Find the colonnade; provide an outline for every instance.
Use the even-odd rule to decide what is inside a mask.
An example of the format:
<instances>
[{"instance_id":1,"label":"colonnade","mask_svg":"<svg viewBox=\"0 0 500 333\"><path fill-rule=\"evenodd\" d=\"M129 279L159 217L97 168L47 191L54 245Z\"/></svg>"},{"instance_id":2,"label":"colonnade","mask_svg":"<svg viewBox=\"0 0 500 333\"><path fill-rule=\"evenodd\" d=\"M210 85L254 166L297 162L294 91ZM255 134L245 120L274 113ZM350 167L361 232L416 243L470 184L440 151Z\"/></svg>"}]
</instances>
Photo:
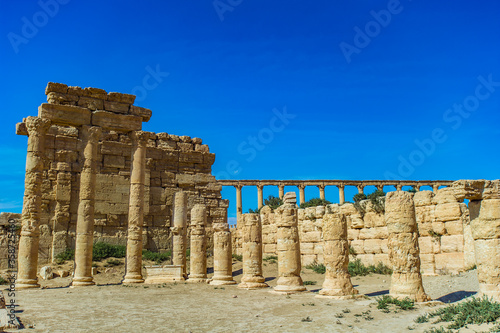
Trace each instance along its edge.
<instances>
[{"instance_id":1,"label":"colonnade","mask_svg":"<svg viewBox=\"0 0 500 333\"><path fill-rule=\"evenodd\" d=\"M334 186L338 188L339 194L339 203L342 204L345 202L345 190L346 186L352 186L356 187L359 193L364 193L365 186L375 186L378 190L383 191L385 186L393 186L397 191L402 190L403 186L411 186L415 191L419 191L422 186L430 186L435 193L441 186L449 186L454 182L445 180L427 181L400 181L378 180L349 181L337 180L308 180L304 181L298 180L218 180L218 184L222 186L232 186L236 188L236 199L237 215L242 214L242 188L245 186L253 186L257 187L257 200L259 209L264 206L264 199L263 192L264 186L277 186L279 191L279 198L283 199L285 191L285 186L293 186L299 188L299 205L305 202L305 190L306 186L314 186L319 189L319 199L326 199L325 190L326 186Z\"/></svg>"}]
</instances>

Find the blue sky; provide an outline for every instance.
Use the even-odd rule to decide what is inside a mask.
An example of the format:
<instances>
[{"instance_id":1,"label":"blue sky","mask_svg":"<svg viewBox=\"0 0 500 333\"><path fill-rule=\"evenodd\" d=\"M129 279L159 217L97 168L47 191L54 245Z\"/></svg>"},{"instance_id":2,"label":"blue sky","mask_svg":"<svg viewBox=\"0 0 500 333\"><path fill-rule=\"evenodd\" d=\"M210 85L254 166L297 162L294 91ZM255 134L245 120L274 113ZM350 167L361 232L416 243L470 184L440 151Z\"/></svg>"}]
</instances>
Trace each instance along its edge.
<instances>
[{"instance_id":1,"label":"blue sky","mask_svg":"<svg viewBox=\"0 0 500 333\"><path fill-rule=\"evenodd\" d=\"M219 178L244 179L423 179L498 178L500 125L500 3L493 1L482 2L413 0L389 1L263 1L259 0L175 1L81 1L71 0L14 1L0 0L0 27L3 106L0 147L4 157L0 163L0 211L21 212L27 137L15 136L15 124L28 115L36 115L38 106L45 101L44 89L48 80L70 85L98 87L106 90L138 94L136 105L153 109L153 116L144 130L201 137L217 155L212 172ZM244 188L244 210L257 207L256 189ZM234 216L234 188L224 188L222 196L232 200L229 215ZM333 187L326 190L327 199L338 200L337 190ZM306 199L319 196L317 188L306 188ZM277 194L277 189L265 188L264 195ZM356 191L350 188L347 200Z\"/></svg>"}]
</instances>

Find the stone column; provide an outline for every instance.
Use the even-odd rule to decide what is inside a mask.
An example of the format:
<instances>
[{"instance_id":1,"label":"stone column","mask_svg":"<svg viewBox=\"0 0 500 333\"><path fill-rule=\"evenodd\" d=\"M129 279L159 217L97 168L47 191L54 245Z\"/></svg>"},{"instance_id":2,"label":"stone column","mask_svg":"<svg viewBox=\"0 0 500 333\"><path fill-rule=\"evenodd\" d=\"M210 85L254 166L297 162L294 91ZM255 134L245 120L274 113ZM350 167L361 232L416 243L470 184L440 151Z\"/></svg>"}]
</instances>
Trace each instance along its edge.
<instances>
[{"instance_id":1,"label":"stone column","mask_svg":"<svg viewBox=\"0 0 500 333\"><path fill-rule=\"evenodd\" d=\"M206 207L201 204L196 204L191 211L191 230L190 253L190 273L187 281L193 283L203 283L207 282L207 265L206 242L206 233L205 229L206 225Z\"/></svg>"},{"instance_id":2,"label":"stone column","mask_svg":"<svg viewBox=\"0 0 500 333\"><path fill-rule=\"evenodd\" d=\"M440 185L438 184L433 184L432 186L434 194L435 192L436 194L438 190Z\"/></svg>"},{"instance_id":3,"label":"stone column","mask_svg":"<svg viewBox=\"0 0 500 333\"><path fill-rule=\"evenodd\" d=\"M291 293L305 291L306 289L300 276L301 266L301 259L299 238L298 231L298 210L296 207L296 196L295 192L288 192L284 198L284 204L275 210L277 230L278 276L277 286L273 288L275 292L284 293Z\"/></svg>"},{"instance_id":4,"label":"stone column","mask_svg":"<svg viewBox=\"0 0 500 333\"><path fill-rule=\"evenodd\" d=\"M379 191L383 191L384 187L384 185L382 184L378 184L380 185L376 185L377 190Z\"/></svg>"},{"instance_id":5,"label":"stone column","mask_svg":"<svg viewBox=\"0 0 500 333\"><path fill-rule=\"evenodd\" d=\"M471 224L471 229L474 242L474 247L480 291L484 295L488 297L493 297L496 301L500 301L500 195L494 196L488 195L482 200L470 200L469 205Z\"/></svg>"},{"instance_id":6,"label":"stone column","mask_svg":"<svg viewBox=\"0 0 500 333\"><path fill-rule=\"evenodd\" d=\"M133 144L132 153L132 160L130 182L131 182L130 189L129 209L128 218L127 257L126 255L126 274L122 283L140 283L144 282L142 274L142 237L144 209L144 191L146 160L146 147L150 132L138 131L131 134Z\"/></svg>"},{"instance_id":7,"label":"stone column","mask_svg":"<svg viewBox=\"0 0 500 333\"><path fill-rule=\"evenodd\" d=\"M402 189L402 185L400 184L398 184L395 186L397 191L401 191Z\"/></svg>"},{"instance_id":8,"label":"stone column","mask_svg":"<svg viewBox=\"0 0 500 333\"><path fill-rule=\"evenodd\" d=\"M344 190L345 186L343 185L339 185L337 186L339 190L339 204L344 204L345 200L345 194Z\"/></svg>"},{"instance_id":9,"label":"stone column","mask_svg":"<svg viewBox=\"0 0 500 333\"><path fill-rule=\"evenodd\" d=\"M214 255L214 274L210 285L231 285L236 284L232 276L232 253L231 234L227 220L227 210L226 212L224 222L213 223Z\"/></svg>"},{"instance_id":10,"label":"stone column","mask_svg":"<svg viewBox=\"0 0 500 333\"><path fill-rule=\"evenodd\" d=\"M299 205L305 203L305 185L301 184L299 186L298 184L299 192Z\"/></svg>"},{"instance_id":11,"label":"stone column","mask_svg":"<svg viewBox=\"0 0 500 333\"><path fill-rule=\"evenodd\" d=\"M420 187L422 186L419 185L415 185L414 184L413 189L418 192L419 190L420 192Z\"/></svg>"},{"instance_id":12,"label":"stone column","mask_svg":"<svg viewBox=\"0 0 500 333\"><path fill-rule=\"evenodd\" d=\"M407 297L418 302L431 300L424 292L420 270L420 263L417 227L413 197L411 193L404 191L397 191L395 192L390 192L386 195L385 212L385 220L388 230L388 242L389 258L393 271L391 279L390 295L401 299Z\"/></svg>"},{"instance_id":13,"label":"stone column","mask_svg":"<svg viewBox=\"0 0 500 333\"><path fill-rule=\"evenodd\" d=\"M319 195L320 199L325 200L325 186L323 185L318 185L319 191Z\"/></svg>"},{"instance_id":14,"label":"stone column","mask_svg":"<svg viewBox=\"0 0 500 333\"><path fill-rule=\"evenodd\" d=\"M237 185L236 187L235 185L236 191L236 199L237 217L237 226L242 214L242 187L241 185Z\"/></svg>"},{"instance_id":15,"label":"stone column","mask_svg":"<svg viewBox=\"0 0 500 333\"><path fill-rule=\"evenodd\" d=\"M171 227L172 237L172 261L173 265L178 265L182 266L182 276L185 280L187 277L186 250L187 240L186 236L187 226L187 196L185 192L180 191L175 193L174 202L173 227Z\"/></svg>"},{"instance_id":16,"label":"stone column","mask_svg":"<svg viewBox=\"0 0 500 333\"><path fill-rule=\"evenodd\" d=\"M94 221L95 191L98 144L101 133L101 128L97 127L93 127L83 126L81 132L83 141L85 146L83 153L83 165L80 178L79 200L76 231L75 260L75 270L72 282L72 286L85 286L94 285L92 274L92 260Z\"/></svg>"},{"instance_id":17,"label":"stone column","mask_svg":"<svg viewBox=\"0 0 500 333\"><path fill-rule=\"evenodd\" d=\"M278 186L279 190L279 198L282 199L283 199L284 195L284 185L280 185Z\"/></svg>"},{"instance_id":18,"label":"stone column","mask_svg":"<svg viewBox=\"0 0 500 333\"><path fill-rule=\"evenodd\" d=\"M263 186L261 185L257 185L258 193L258 209L262 208L264 206L263 197Z\"/></svg>"},{"instance_id":19,"label":"stone column","mask_svg":"<svg viewBox=\"0 0 500 333\"><path fill-rule=\"evenodd\" d=\"M347 225L346 216L340 213L338 208L335 208L333 213L323 215L323 238L324 242L323 247L324 260L326 268L325 280L323 284L322 288L319 292L320 297L344 298L351 297L355 294L358 294L358 290L354 289L351 281L351 277L348 271L349 257L349 246L347 238Z\"/></svg>"},{"instance_id":20,"label":"stone column","mask_svg":"<svg viewBox=\"0 0 500 333\"><path fill-rule=\"evenodd\" d=\"M268 287L262 274L262 228L259 214L242 214L243 230L243 242L242 246L243 258L243 275L241 281L237 288L248 289L255 289Z\"/></svg>"},{"instance_id":21,"label":"stone column","mask_svg":"<svg viewBox=\"0 0 500 333\"><path fill-rule=\"evenodd\" d=\"M28 146L26 164L25 187L24 199L21 220L21 233L19 243L18 266L18 274L16 282L16 289L33 288L39 287L37 279L38 254L39 242L39 229L41 209L41 197L42 193L41 189L44 166L45 150L45 135L50 126L50 121L48 120L36 117L26 117L26 125L28 133Z\"/></svg>"},{"instance_id":22,"label":"stone column","mask_svg":"<svg viewBox=\"0 0 500 333\"><path fill-rule=\"evenodd\" d=\"M364 193L363 191L365 186L363 185L359 185L357 186L358 192L358 193L362 194Z\"/></svg>"}]
</instances>

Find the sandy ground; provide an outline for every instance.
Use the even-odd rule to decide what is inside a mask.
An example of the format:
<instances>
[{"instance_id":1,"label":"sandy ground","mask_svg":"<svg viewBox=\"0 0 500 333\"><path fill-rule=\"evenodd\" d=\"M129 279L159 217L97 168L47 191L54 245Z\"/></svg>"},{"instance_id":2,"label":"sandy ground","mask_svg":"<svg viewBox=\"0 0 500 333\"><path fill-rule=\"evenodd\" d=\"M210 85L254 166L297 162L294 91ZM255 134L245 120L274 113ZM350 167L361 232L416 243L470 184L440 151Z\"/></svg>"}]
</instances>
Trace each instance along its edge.
<instances>
[{"instance_id":1,"label":"sandy ground","mask_svg":"<svg viewBox=\"0 0 500 333\"><path fill-rule=\"evenodd\" d=\"M412 321L418 316L445 305L434 303L420 304L413 310L384 313L376 308L376 297L387 293L390 285L390 276L374 274L370 276L352 278L353 282L360 293L368 296L353 300L335 300L315 297L325 276L303 268L303 280L317 283L308 287L308 292L286 296L269 293L270 288L259 290L241 290L233 286L216 287L204 284L194 284L180 283L164 285L150 285L124 286L119 284L124 272L124 265L109 268L99 267L100 273L95 276L97 286L74 288L69 288L70 278L58 278L41 282L43 289L16 291L17 316L25 327L22 331L45 332L408 332L423 332L432 326L439 327L428 323L418 325ZM475 270L454 276L423 277L425 290L432 298L445 302L455 302L478 292L478 283ZM277 263L265 263L264 273L271 287L276 284ZM232 263L235 280L240 281L242 264L236 261ZM487 331L488 327L484 325L460 330L464 332Z\"/></svg>"}]
</instances>

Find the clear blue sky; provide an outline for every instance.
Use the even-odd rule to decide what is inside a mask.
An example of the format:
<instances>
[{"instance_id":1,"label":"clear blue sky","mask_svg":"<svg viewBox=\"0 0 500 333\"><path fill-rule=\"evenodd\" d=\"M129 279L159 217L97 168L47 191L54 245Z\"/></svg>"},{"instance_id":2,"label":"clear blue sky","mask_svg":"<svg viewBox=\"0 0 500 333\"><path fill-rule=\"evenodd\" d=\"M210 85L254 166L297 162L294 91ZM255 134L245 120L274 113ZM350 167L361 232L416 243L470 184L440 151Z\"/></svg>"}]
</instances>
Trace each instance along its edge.
<instances>
[{"instance_id":1,"label":"clear blue sky","mask_svg":"<svg viewBox=\"0 0 500 333\"><path fill-rule=\"evenodd\" d=\"M374 1L264 1L260 0L180 1L14 1L0 0L1 54L3 109L0 146L3 157L0 163L0 211L21 212L27 137L15 136L15 124L27 116L37 114L37 106L45 101L44 89L48 81L138 94L137 105L153 109L153 115L145 130L201 137L217 155L213 171L218 178L247 179L423 179L499 178L500 100L500 7L499 1L432 1L428 0ZM244 189L244 210L256 207L256 189ZM234 189L224 189L223 196L233 201L229 212L234 217ZM327 199L337 200L337 189L327 187ZM307 188L306 198L319 196L316 188ZM266 188L264 195L277 194L277 189Z\"/></svg>"}]
</instances>

